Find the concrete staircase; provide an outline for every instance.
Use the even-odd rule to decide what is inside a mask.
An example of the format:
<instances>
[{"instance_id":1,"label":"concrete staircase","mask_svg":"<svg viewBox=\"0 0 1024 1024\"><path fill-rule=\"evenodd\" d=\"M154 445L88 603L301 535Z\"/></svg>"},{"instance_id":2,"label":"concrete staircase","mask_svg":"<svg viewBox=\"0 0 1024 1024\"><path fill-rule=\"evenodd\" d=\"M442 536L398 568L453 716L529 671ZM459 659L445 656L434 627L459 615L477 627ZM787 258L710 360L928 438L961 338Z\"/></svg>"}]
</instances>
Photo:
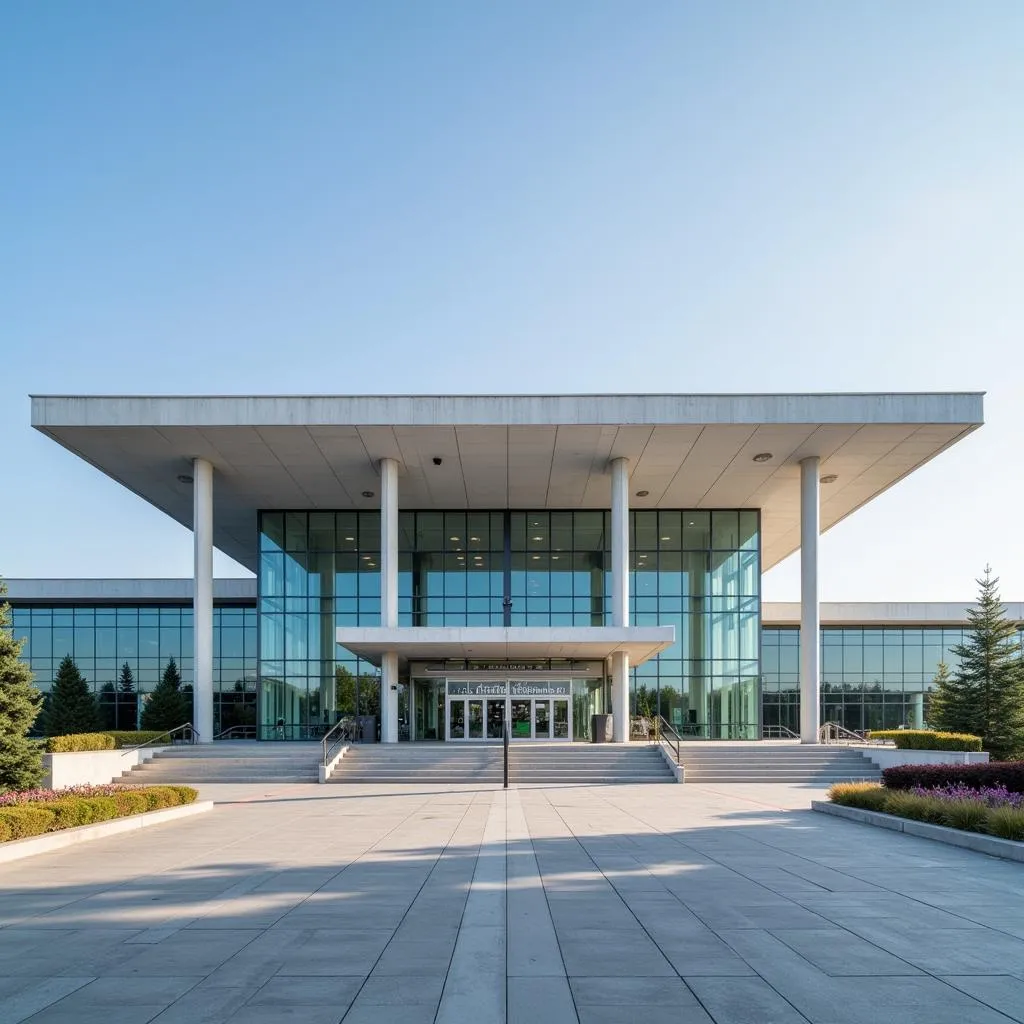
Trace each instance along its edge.
<instances>
[{"instance_id":1,"label":"concrete staircase","mask_svg":"<svg viewBox=\"0 0 1024 1024\"><path fill-rule=\"evenodd\" d=\"M409 784L488 783L501 785L503 778L503 751L500 743L403 743L394 745L369 744L353 746L339 764L330 781L336 783L405 783ZM652 783L673 782L672 774L658 750L648 745L625 746L523 741L512 743L510 749L510 784L525 785Z\"/></svg>"},{"instance_id":2,"label":"concrete staircase","mask_svg":"<svg viewBox=\"0 0 1024 1024\"><path fill-rule=\"evenodd\" d=\"M210 744L183 745L162 751L145 763L124 774L126 779L134 783L172 783L191 784L214 783L252 783L265 784L317 782L322 749L320 743L294 742L222 741Z\"/></svg>"},{"instance_id":3,"label":"concrete staircase","mask_svg":"<svg viewBox=\"0 0 1024 1024\"><path fill-rule=\"evenodd\" d=\"M842 746L814 745L803 746L798 743L771 741L752 743L708 743L682 743L680 759L684 767L684 783L785 783L828 786L835 782L861 780L879 780L879 769L860 751Z\"/></svg>"}]
</instances>

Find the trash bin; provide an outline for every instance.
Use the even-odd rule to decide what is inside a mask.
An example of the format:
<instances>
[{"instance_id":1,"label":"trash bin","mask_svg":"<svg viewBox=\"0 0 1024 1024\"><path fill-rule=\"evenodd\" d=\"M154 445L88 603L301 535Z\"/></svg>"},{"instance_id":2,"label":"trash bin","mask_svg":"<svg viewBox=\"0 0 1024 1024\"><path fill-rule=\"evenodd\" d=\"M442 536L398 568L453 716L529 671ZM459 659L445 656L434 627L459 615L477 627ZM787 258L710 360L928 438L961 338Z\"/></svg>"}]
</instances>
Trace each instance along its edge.
<instances>
[{"instance_id":1,"label":"trash bin","mask_svg":"<svg viewBox=\"0 0 1024 1024\"><path fill-rule=\"evenodd\" d=\"M377 717L373 715L358 716L360 742L367 743L373 743L377 742Z\"/></svg>"},{"instance_id":2,"label":"trash bin","mask_svg":"<svg viewBox=\"0 0 1024 1024\"><path fill-rule=\"evenodd\" d=\"M609 714L595 714L591 716L591 743L604 743L611 742L613 738L613 716Z\"/></svg>"}]
</instances>

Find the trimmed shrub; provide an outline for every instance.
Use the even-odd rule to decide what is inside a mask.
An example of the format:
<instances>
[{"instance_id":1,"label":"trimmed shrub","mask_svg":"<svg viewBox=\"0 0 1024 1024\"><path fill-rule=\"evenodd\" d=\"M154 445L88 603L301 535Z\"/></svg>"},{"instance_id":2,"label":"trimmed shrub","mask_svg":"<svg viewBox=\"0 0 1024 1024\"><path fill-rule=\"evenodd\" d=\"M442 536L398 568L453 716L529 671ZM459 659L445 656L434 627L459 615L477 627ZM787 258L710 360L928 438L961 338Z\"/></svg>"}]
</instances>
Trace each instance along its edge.
<instances>
[{"instance_id":1,"label":"trimmed shrub","mask_svg":"<svg viewBox=\"0 0 1024 1024\"><path fill-rule=\"evenodd\" d=\"M164 734L157 730L135 731L122 731L108 730L102 734L113 739L116 749L132 747L151 742Z\"/></svg>"},{"instance_id":2,"label":"trimmed shrub","mask_svg":"<svg viewBox=\"0 0 1024 1024\"><path fill-rule=\"evenodd\" d=\"M117 816L121 817L149 811L149 803L144 794L140 792L127 791L120 793L116 793L110 797L114 802L117 808Z\"/></svg>"},{"instance_id":3,"label":"trimmed shrub","mask_svg":"<svg viewBox=\"0 0 1024 1024\"><path fill-rule=\"evenodd\" d=\"M831 801L840 805L854 807L874 811L884 811L887 793L879 784L870 782L859 783L836 783L830 789L828 795Z\"/></svg>"},{"instance_id":4,"label":"trimmed shrub","mask_svg":"<svg viewBox=\"0 0 1024 1024\"><path fill-rule=\"evenodd\" d=\"M12 838L11 829L9 823L0 816L0 843L8 841Z\"/></svg>"},{"instance_id":5,"label":"trimmed shrub","mask_svg":"<svg viewBox=\"0 0 1024 1024\"><path fill-rule=\"evenodd\" d=\"M60 753L111 750L115 748L115 740L107 734L99 733L82 733L49 737L46 742L46 749L48 753Z\"/></svg>"},{"instance_id":6,"label":"trimmed shrub","mask_svg":"<svg viewBox=\"0 0 1024 1024\"><path fill-rule=\"evenodd\" d=\"M982 751L982 738L965 733L942 732L929 730L881 730L869 732L868 738L874 740L892 740L898 749L949 751Z\"/></svg>"},{"instance_id":7,"label":"trimmed shrub","mask_svg":"<svg viewBox=\"0 0 1024 1024\"><path fill-rule=\"evenodd\" d=\"M887 768L882 771L883 783L888 790L905 790L920 786L928 789L960 784L976 789L983 789L987 787L1003 786L1012 793L1024 793L1024 761L963 765L903 765Z\"/></svg>"},{"instance_id":8,"label":"trimmed shrub","mask_svg":"<svg viewBox=\"0 0 1024 1024\"><path fill-rule=\"evenodd\" d=\"M146 786L145 794L150 802L150 810L161 809L178 805L181 801L180 795L173 786L162 785Z\"/></svg>"},{"instance_id":9,"label":"trimmed shrub","mask_svg":"<svg viewBox=\"0 0 1024 1024\"><path fill-rule=\"evenodd\" d=\"M1024 810L1018 808L1005 807L989 809L986 826L989 833L997 837L1018 841L1024 841Z\"/></svg>"},{"instance_id":10,"label":"trimmed shrub","mask_svg":"<svg viewBox=\"0 0 1024 1024\"><path fill-rule=\"evenodd\" d=\"M55 820L55 816L53 812L46 808L25 805L0 808L0 825L5 825L10 833L9 839L15 840L43 834L51 829Z\"/></svg>"},{"instance_id":11,"label":"trimmed shrub","mask_svg":"<svg viewBox=\"0 0 1024 1024\"><path fill-rule=\"evenodd\" d=\"M114 798L110 796L102 796L83 799L83 803L87 804L93 814L92 821L95 823L110 820L118 816L118 811L117 804Z\"/></svg>"},{"instance_id":12,"label":"trimmed shrub","mask_svg":"<svg viewBox=\"0 0 1024 1024\"><path fill-rule=\"evenodd\" d=\"M56 818L50 830L54 831L88 824L93 821L93 810L88 801L79 798L72 797L65 799L46 802L45 809L53 812Z\"/></svg>"},{"instance_id":13,"label":"trimmed shrub","mask_svg":"<svg viewBox=\"0 0 1024 1024\"><path fill-rule=\"evenodd\" d=\"M178 793L179 799L179 804L184 805L195 802L198 796L198 792L195 788L185 785L174 785L169 788L172 788Z\"/></svg>"}]
</instances>

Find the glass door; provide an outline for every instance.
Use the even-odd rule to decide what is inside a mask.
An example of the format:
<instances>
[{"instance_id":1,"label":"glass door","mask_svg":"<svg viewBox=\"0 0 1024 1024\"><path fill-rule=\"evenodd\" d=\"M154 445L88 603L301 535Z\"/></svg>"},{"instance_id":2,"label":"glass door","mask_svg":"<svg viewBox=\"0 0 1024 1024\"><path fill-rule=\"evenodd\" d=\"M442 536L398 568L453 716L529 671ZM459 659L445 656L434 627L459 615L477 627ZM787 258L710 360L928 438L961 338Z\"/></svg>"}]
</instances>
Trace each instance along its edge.
<instances>
[{"instance_id":1,"label":"glass door","mask_svg":"<svg viewBox=\"0 0 1024 1024\"><path fill-rule=\"evenodd\" d=\"M568 739L570 735L569 708L569 701L566 699L553 699L553 727L552 736L556 739Z\"/></svg>"},{"instance_id":2,"label":"glass door","mask_svg":"<svg viewBox=\"0 0 1024 1024\"><path fill-rule=\"evenodd\" d=\"M488 739L502 739L506 712L506 699L487 700L486 705L486 734Z\"/></svg>"},{"instance_id":3,"label":"glass door","mask_svg":"<svg viewBox=\"0 0 1024 1024\"><path fill-rule=\"evenodd\" d=\"M484 735L484 723L483 700L468 700L468 739L483 739Z\"/></svg>"},{"instance_id":4,"label":"glass door","mask_svg":"<svg viewBox=\"0 0 1024 1024\"><path fill-rule=\"evenodd\" d=\"M550 701L546 700L533 700L533 716L534 726L533 737L537 739L549 739L551 722L550 717Z\"/></svg>"},{"instance_id":5,"label":"glass door","mask_svg":"<svg viewBox=\"0 0 1024 1024\"><path fill-rule=\"evenodd\" d=\"M529 739L531 735L531 701L527 699L512 699L511 704L511 713L510 736L514 738L524 738Z\"/></svg>"},{"instance_id":6,"label":"glass door","mask_svg":"<svg viewBox=\"0 0 1024 1024\"><path fill-rule=\"evenodd\" d=\"M465 724L466 720L466 700L454 699L448 702L448 737L453 740L461 740L466 738Z\"/></svg>"}]
</instances>

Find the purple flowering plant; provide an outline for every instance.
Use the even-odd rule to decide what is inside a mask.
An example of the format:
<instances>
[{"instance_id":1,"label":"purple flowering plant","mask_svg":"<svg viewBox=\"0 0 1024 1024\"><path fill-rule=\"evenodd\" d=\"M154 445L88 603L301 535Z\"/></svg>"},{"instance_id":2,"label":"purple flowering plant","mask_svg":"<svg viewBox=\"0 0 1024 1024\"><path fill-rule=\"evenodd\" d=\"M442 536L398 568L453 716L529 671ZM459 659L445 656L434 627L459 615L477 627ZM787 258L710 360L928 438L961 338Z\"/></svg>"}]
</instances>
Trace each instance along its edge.
<instances>
[{"instance_id":1,"label":"purple flowering plant","mask_svg":"<svg viewBox=\"0 0 1024 1024\"><path fill-rule=\"evenodd\" d=\"M913 795L936 798L945 801L970 801L979 803L990 809L1006 807L1018 809L1024 808L1024 793L1011 792L1003 785L986 786L978 788L967 786L961 783L956 783L938 787L915 786L910 791Z\"/></svg>"}]
</instances>

